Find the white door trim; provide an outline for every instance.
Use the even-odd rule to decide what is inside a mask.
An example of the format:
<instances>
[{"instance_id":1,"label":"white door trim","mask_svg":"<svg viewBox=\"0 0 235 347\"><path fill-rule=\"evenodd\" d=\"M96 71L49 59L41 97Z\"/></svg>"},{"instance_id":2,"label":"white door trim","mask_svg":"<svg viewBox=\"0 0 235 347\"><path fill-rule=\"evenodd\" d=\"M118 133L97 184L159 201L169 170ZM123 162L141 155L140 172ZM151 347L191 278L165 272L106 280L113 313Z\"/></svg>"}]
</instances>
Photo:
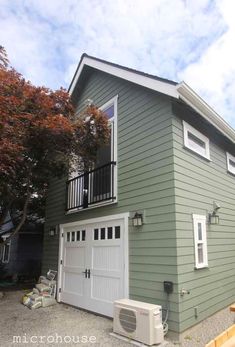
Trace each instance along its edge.
<instances>
[{"instance_id":1,"label":"white door trim","mask_svg":"<svg viewBox=\"0 0 235 347\"><path fill-rule=\"evenodd\" d=\"M95 218L62 224L60 224L59 229L59 245L58 268L58 276L57 297L57 301L60 302L61 300L61 295L59 290L62 284L62 266L61 262L63 255L64 237L61 236L64 234L64 228L69 227L80 225L90 224L102 222L110 221L118 219L123 219L124 223L124 229L123 238L124 246L123 244L124 250L124 292L125 298L129 298L129 236L129 227L128 229L129 223L129 212L125 213Z\"/></svg>"}]
</instances>

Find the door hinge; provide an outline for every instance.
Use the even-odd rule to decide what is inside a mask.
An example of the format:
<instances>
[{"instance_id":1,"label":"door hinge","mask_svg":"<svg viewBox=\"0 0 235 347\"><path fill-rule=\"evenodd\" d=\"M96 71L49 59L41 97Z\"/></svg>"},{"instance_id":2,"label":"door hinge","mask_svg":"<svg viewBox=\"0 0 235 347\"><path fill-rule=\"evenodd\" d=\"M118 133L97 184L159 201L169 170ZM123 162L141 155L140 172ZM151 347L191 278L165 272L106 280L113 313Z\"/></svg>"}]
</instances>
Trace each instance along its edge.
<instances>
[{"instance_id":1,"label":"door hinge","mask_svg":"<svg viewBox=\"0 0 235 347\"><path fill-rule=\"evenodd\" d=\"M61 293L61 288L59 288L59 293Z\"/></svg>"},{"instance_id":2,"label":"door hinge","mask_svg":"<svg viewBox=\"0 0 235 347\"><path fill-rule=\"evenodd\" d=\"M63 263L63 261L61 259L60 262L61 266Z\"/></svg>"}]
</instances>

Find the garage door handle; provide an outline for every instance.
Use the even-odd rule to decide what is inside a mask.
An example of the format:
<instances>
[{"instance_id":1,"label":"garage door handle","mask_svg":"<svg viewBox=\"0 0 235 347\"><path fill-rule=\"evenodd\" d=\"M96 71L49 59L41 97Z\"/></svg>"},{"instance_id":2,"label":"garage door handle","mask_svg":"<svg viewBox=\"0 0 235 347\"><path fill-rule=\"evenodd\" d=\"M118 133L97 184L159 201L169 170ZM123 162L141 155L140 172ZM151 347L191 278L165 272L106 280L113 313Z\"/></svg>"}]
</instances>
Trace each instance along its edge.
<instances>
[{"instance_id":1,"label":"garage door handle","mask_svg":"<svg viewBox=\"0 0 235 347\"><path fill-rule=\"evenodd\" d=\"M87 272L88 278L90 278L90 268Z\"/></svg>"},{"instance_id":2,"label":"garage door handle","mask_svg":"<svg viewBox=\"0 0 235 347\"><path fill-rule=\"evenodd\" d=\"M85 278L87 278L87 276L88 270L87 269L81 273L84 273L85 274Z\"/></svg>"}]
</instances>

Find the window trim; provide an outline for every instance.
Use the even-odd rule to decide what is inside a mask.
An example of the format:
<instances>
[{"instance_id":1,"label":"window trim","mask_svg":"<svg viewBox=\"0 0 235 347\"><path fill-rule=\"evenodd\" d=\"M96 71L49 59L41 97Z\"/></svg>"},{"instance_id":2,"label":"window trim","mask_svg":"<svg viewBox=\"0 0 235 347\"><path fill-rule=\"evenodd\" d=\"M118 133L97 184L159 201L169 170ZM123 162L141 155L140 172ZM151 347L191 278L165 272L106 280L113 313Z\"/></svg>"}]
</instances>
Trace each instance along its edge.
<instances>
[{"instance_id":1,"label":"window trim","mask_svg":"<svg viewBox=\"0 0 235 347\"><path fill-rule=\"evenodd\" d=\"M98 108L102 111L104 111L113 105L114 109L114 116L108 120L111 125L112 123L112 135L113 141L111 141L111 160L117 163L114 167L114 171L113 182L114 186L113 187L114 191L115 201L107 202L102 202L92 205L94 206L88 207L88 209L94 207L96 207L113 204L118 202L117 180L117 172L118 168L117 157L117 111L118 105L117 107L118 101L118 94L112 98Z\"/></svg>"},{"instance_id":2,"label":"window trim","mask_svg":"<svg viewBox=\"0 0 235 347\"><path fill-rule=\"evenodd\" d=\"M196 153L200 156L207 159L208 160L210 160L210 153L209 142L209 138L204 135L193 127L183 120L183 126L184 142L184 146L192 151ZM200 140L205 143L205 155L204 155L199 151L190 145L189 139L188 136L188 132L189 132L193 135Z\"/></svg>"},{"instance_id":3,"label":"window trim","mask_svg":"<svg viewBox=\"0 0 235 347\"><path fill-rule=\"evenodd\" d=\"M4 243L2 254L2 263L6 264L9 263L10 258L11 242L12 241L8 241L5 245ZM5 258L6 246L7 246L9 247L8 256L6 260L3 258Z\"/></svg>"},{"instance_id":4,"label":"window trim","mask_svg":"<svg viewBox=\"0 0 235 347\"><path fill-rule=\"evenodd\" d=\"M194 214L192 215L193 219L193 224L194 240L194 244L195 264L195 268L198 269L208 267L208 258L207 239L206 220L206 216L204 215L200 215ZM199 243L202 244L203 256L203 263L199 263L198 258L198 245ZM202 224L202 240L198 240L198 223L201 222Z\"/></svg>"},{"instance_id":5,"label":"window trim","mask_svg":"<svg viewBox=\"0 0 235 347\"><path fill-rule=\"evenodd\" d=\"M235 164L235 157L228 152L226 152L227 166L227 170L228 172L233 174L234 176L235 174L235 168L231 167L230 162L230 160L234 162Z\"/></svg>"},{"instance_id":6,"label":"window trim","mask_svg":"<svg viewBox=\"0 0 235 347\"><path fill-rule=\"evenodd\" d=\"M100 107L98 108L102 111L105 111L103 110L107 109L113 105L114 107L114 116L111 118L109 120L110 124L112 121L113 125L113 142L111 150L112 152L112 161L117 161L117 109L118 95L117 95L111 99Z\"/></svg>"},{"instance_id":7,"label":"window trim","mask_svg":"<svg viewBox=\"0 0 235 347\"><path fill-rule=\"evenodd\" d=\"M66 215L69 214L85 211L99 207L105 206L108 205L116 204L118 201L117 174L118 170L117 151L117 120L118 104L118 100L119 96L118 94L99 107L100 110L103 111L107 109L113 105L114 107L114 116L109 119L110 124L112 121L113 125L112 124L113 132L113 138L111 150L111 157L112 161L116 162L116 164L114 167L114 183L113 181L114 187L113 186L114 191L115 201L106 201L95 203L87 208L86 209L82 208L72 209L74 210L68 211L67 210Z\"/></svg>"}]
</instances>

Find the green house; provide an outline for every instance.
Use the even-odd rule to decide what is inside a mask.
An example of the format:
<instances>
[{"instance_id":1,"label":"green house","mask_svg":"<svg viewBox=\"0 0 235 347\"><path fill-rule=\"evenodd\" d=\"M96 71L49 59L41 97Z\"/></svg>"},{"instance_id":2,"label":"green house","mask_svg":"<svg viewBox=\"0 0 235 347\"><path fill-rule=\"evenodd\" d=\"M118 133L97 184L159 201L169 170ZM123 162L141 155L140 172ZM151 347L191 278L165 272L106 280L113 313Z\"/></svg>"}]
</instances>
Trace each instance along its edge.
<instances>
[{"instance_id":1,"label":"green house","mask_svg":"<svg viewBox=\"0 0 235 347\"><path fill-rule=\"evenodd\" d=\"M58 300L93 312L113 317L113 301L120 298L128 298L161 305L164 310L169 306L169 331L179 334L232 303L235 299L235 139L235 131L185 83L177 83L98 59L84 54L81 59L69 90L78 113L85 109L91 100L108 115L112 133L110 144L99 151L94 169L82 175L58 180L51 183L47 205L44 241L43 270L44 274L49 268L58 269ZM165 281L169 282L169 295L164 289Z\"/></svg>"}]
</instances>

